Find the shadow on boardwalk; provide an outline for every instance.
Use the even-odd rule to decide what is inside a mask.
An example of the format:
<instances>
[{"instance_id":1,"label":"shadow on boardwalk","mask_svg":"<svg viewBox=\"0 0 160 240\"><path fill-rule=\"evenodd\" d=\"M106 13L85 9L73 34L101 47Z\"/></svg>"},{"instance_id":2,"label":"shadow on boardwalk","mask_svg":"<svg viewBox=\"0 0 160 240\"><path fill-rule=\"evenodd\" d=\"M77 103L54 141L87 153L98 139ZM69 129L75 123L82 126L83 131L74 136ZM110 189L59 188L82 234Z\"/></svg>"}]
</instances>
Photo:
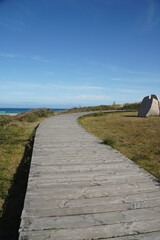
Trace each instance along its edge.
<instances>
[{"instance_id":1,"label":"shadow on boardwalk","mask_svg":"<svg viewBox=\"0 0 160 240\"><path fill-rule=\"evenodd\" d=\"M21 215L23 208L24 201L27 185L29 172L32 153L34 140L34 132L30 138L29 142L28 143L25 148L23 157L15 175L14 176L12 185L9 191L7 199L5 201L3 208L3 214L1 219L0 220L0 239L7 240L17 240L19 236L18 230L19 230L20 223L21 219Z\"/></svg>"}]
</instances>

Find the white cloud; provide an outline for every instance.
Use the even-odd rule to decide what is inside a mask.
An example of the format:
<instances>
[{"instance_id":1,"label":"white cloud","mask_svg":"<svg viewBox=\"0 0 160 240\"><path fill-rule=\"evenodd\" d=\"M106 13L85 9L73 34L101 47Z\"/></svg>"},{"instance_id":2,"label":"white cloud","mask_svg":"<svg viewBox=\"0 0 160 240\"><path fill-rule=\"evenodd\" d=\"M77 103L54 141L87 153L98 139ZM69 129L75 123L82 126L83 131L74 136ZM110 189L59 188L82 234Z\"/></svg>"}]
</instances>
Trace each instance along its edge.
<instances>
[{"instance_id":1,"label":"white cloud","mask_svg":"<svg viewBox=\"0 0 160 240\"><path fill-rule=\"evenodd\" d=\"M98 61L84 60L86 64L93 65L100 67L104 69L109 69L107 70L117 73L115 72L126 73L134 75L159 75L160 77L160 72L156 73L158 72L154 72L138 71L133 70L123 67L113 64L110 64Z\"/></svg>"},{"instance_id":2,"label":"white cloud","mask_svg":"<svg viewBox=\"0 0 160 240\"><path fill-rule=\"evenodd\" d=\"M76 86L72 85L68 86L63 85L65 86L58 86L58 87L66 89L79 90L100 90L105 89L103 87L95 86L80 86L82 85Z\"/></svg>"},{"instance_id":3,"label":"white cloud","mask_svg":"<svg viewBox=\"0 0 160 240\"><path fill-rule=\"evenodd\" d=\"M110 96L104 95L94 95L86 94L88 95L81 94L83 95L79 95L68 97L70 99L85 100L110 100Z\"/></svg>"},{"instance_id":4,"label":"white cloud","mask_svg":"<svg viewBox=\"0 0 160 240\"><path fill-rule=\"evenodd\" d=\"M124 79L118 78L112 78L113 81L121 81L119 82L124 81Z\"/></svg>"},{"instance_id":5,"label":"white cloud","mask_svg":"<svg viewBox=\"0 0 160 240\"><path fill-rule=\"evenodd\" d=\"M143 71L136 71L121 67L114 65L107 65L107 68L112 71L115 72L121 72L137 75L160 75L160 73L147 72Z\"/></svg>"},{"instance_id":6,"label":"white cloud","mask_svg":"<svg viewBox=\"0 0 160 240\"><path fill-rule=\"evenodd\" d=\"M49 61L49 60L44 58L40 56L33 56L32 59L39 62L47 63L51 63L51 61Z\"/></svg>"},{"instance_id":7,"label":"white cloud","mask_svg":"<svg viewBox=\"0 0 160 240\"><path fill-rule=\"evenodd\" d=\"M159 1L155 0L149 0L148 2L148 6L147 15L148 25L151 27L156 24L160 21L160 17L158 13L157 15L157 8L159 12L159 8L158 4L159 6Z\"/></svg>"},{"instance_id":8,"label":"white cloud","mask_svg":"<svg viewBox=\"0 0 160 240\"><path fill-rule=\"evenodd\" d=\"M20 89L24 90L29 89L37 89L48 90L57 89L76 90L74 91L83 90L102 90L107 88L105 88L100 86L88 85L71 85L48 83L33 83L30 81L23 82L13 81L0 81L1 89Z\"/></svg>"},{"instance_id":9,"label":"white cloud","mask_svg":"<svg viewBox=\"0 0 160 240\"><path fill-rule=\"evenodd\" d=\"M159 0L146 0L147 6L146 11L143 13L145 14L144 17L142 12L143 20L142 18L143 23L142 32L144 32L152 30L153 27L160 23L160 17L159 13L160 9L160 4ZM140 26L140 23L139 24Z\"/></svg>"},{"instance_id":10,"label":"white cloud","mask_svg":"<svg viewBox=\"0 0 160 240\"><path fill-rule=\"evenodd\" d=\"M13 58L18 57L16 55L9 53L0 53L1 58L2 57L9 58Z\"/></svg>"},{"instance_id":11,"label":"white cloud","mask_svg":"<svg viewBox=\"0 0 160 240\"><path fill-rule=\"evenodd\" d=\"M132 79L134 78L126 79L128 78L112 78L113 81L121 82L134 83L160 83L160 77L159 79L157 78L141 78L143 79L136 78Z\"/></svg>"},{"instance_id":12,"label":"white cloud","mask_svg":"<svg viewBox=\"0 0 160 240\"><path fill-rule=\"evenodd\" d=\"M136 94L137 93L142 92L142 89L137 89L130 88L126 89L120 89L121 92L124 93L122 92L127 93L132 93Z\"/></svg>"},{"instance_id":13,"label":"white cloud","mask_svg":"<svg viewBox=\"0 0 160 240\"><path fill-rule=\"evenodd\" d=\"M49 71L45 72L49 75L53 75L51 76L56 75L56 73L52 71Z\"/></svg>"},{"instance_id":14,"label":"white cloud","mask_svg":"<svg viewBox=\"0 0 160 240\"><path fill-rule=\"evenodd\" d=\"M15 32L19 31L20 32L25 32L26 30L26 26L23 20L24 19L16 19L12 16L8 17L7 17L0 20L0 26L1 26Z\"/></svg>"}]
</instances>

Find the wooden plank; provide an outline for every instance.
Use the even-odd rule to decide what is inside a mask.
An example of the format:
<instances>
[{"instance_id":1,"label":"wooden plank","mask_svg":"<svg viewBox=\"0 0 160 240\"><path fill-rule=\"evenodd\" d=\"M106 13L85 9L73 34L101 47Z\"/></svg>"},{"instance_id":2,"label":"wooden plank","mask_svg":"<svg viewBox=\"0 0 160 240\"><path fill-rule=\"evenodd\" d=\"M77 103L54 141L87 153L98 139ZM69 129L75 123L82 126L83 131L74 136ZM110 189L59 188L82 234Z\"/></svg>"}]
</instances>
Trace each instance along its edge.
<instances>
[{"instance_id":1,"label":"wooden plank","mask_svg":"<svg viewBox=\"0 0 160 240\"><path fill-rule=\"evenodd\" d=\"M129 202L113 203L106 203L104 200L104 203L100 205L97 199L97 201L94 205L90 205L90 201L86 206L82 204L80 204L75 207L68 207L68 203L67 201L54 203L49 201L43 202L39 202L35 208L35 203L33 202L34 203L33 208L31 203L25 205L27 205L22 214L23 218L30 217L38 217L36 218L43 217L50 217L65 216L80 215L98 213L104 213L111 212L128 210L139 209L143 209L147 208L147 209L155 207L160 207L160 197L156 199ZM29 209L28 207L29 204Z\"/></svg>"},{"instance_id":2,"label":"wooden plank","mask_svg":"<svg viewBox=\"0 0 160 240\"><path fill-rule=\"evenodd\" d=\"M35 216L31 217L24 217L22 223L24 227L23 228L24 231L29 230L29 231L33 230L34 231L41 230L46 229L44 230L57 229L68 229L93 227L94 226L109 225L121 223L126 223L140 221L140 220L159 219L160 213L160 207L156 207L154 208L142 209L138 209L122 211L107 212L86 214L74 215L70 216L56 217L49 216L45 217Z\"/></svg>"},{"instance_id":3,"label":"wooden plank","mask_svg":"<svg viewBox=\"0 0 160 240\"><path fill-rule=\"evenodd\" d=\"M110 240L160 240L160 231L158 232L153 232L145 234L141 234L135 235L124 237L117 237L113 239L114 238L103 238L103 240L107 240L105 239Z\"/></svg>"},{"instance_id":4,"label":"wooden plank","mask_svg":"<svg viewBox=\"0 0 160 240\"><path fill-rule=\"evenodd\" d=\"M150 219L152 220L136 221L137 222L120 223L112 225L104 225L91 227L87 228L61 229L57 230L58 229L35 231L23 231L20 236L20 240L30 239L41 240L49 240L47 239L54 240L63 240L61 239L70 240L72 239L77 240L87 240L109 238L114 238L123 236L130 236L138 234L156 232L156 231L160 231L160 219Z\"/></svg>"}]
</instances>

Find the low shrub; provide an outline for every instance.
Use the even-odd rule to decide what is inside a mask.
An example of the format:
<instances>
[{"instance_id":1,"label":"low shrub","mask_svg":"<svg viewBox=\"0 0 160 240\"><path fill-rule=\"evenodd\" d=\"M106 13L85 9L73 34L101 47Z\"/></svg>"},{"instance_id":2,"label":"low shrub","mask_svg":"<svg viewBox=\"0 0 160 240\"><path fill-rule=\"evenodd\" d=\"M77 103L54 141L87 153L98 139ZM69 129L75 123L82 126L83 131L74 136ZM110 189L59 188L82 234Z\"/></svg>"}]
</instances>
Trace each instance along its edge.
<instances>
[{"instance_id":1,"label":"low shrub","mask_svg":"<svg viewBox=\"0 0 160 240\"><path fill-rule=\"evenodd\" d=\"M113 148L115 148L115 141L111 138L105 138L103 141L104 144L108 145Z\"/></svg>"},{"instance_id":2,"label":"low shrub","mask_svg":"<svg viewBox=\"0 0 160 240\"><path fill-rule=\"evenodd\" d=\"M51 109L47 109L43 108L41 109L37 109L31 110L27 112L19 114L20 115L15 116L15 119L20 121L35 122L39 119L37 118L43 118L47 117L52 116L54 115L53 111Z\"/></svg>"},{"instance_id":3,"label":"low shrub","mask_svg":"<svg viewBox=\"0 0 160 240\"><path fill-rule=\"evenodd\" d=\"M139 102L137 103L126 103L122 106L121 110L124 110L128 111L129 110L134 111L138 111L141 103Z\"/></svg>"}]
</instances>

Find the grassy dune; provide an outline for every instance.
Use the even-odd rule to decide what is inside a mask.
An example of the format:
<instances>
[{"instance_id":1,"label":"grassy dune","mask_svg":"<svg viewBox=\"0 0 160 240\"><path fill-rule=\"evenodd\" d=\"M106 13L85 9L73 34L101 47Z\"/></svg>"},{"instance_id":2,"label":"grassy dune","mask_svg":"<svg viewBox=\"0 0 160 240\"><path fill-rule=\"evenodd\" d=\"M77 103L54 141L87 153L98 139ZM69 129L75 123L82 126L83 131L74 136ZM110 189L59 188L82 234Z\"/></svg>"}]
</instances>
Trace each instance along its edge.
<instances>
[{"instance_id":1,"label":"grassy dune","mask_svg":"<svg viewBox=\"0 0 160 240\"><path fill-rule=\"evenodd\" d=\"M113 147L129 158L149 172L155 176L160 179L160 117L158 116L146 118L138 118L137 113L133 112L115 113L103 114L101 113L83 117L79 120L83 127L87 129L91 133L95 135L101 139L105 143Z\"/></svg>"},{"instance_id":2,"label":"grassy dune","mask_svg":"<svg viewBox=\"0 0 160 240\"><path fill-rule=\"evenodd\" d=\"M126 103L122 105L119 104L107 105L94 106L86 107L72 108L65 111L62 113L75 113L80 112L97 111L114 110L127 110L138 111L139 107L140 107L140 103Z\"/></svg>"},{"instance_id":3,"label":"grassy dune","mask_svg":"<svg viewBox=\"0 0 160 240\"><path fill-rule=\"evenodd\" d=\"M46 117L53 116L53 111L45 109L39 110L34 110L15 116L4 116L0 115L0 217L2 214L2 206L8 194L8 190L9 190L13 181L14 175L23 157L26 146L30 149L30 143L33 139L35 131L35 129L42 120ZM30 160L26 155L24 161L29 164Z\"/></svg>"}]
</instances>

